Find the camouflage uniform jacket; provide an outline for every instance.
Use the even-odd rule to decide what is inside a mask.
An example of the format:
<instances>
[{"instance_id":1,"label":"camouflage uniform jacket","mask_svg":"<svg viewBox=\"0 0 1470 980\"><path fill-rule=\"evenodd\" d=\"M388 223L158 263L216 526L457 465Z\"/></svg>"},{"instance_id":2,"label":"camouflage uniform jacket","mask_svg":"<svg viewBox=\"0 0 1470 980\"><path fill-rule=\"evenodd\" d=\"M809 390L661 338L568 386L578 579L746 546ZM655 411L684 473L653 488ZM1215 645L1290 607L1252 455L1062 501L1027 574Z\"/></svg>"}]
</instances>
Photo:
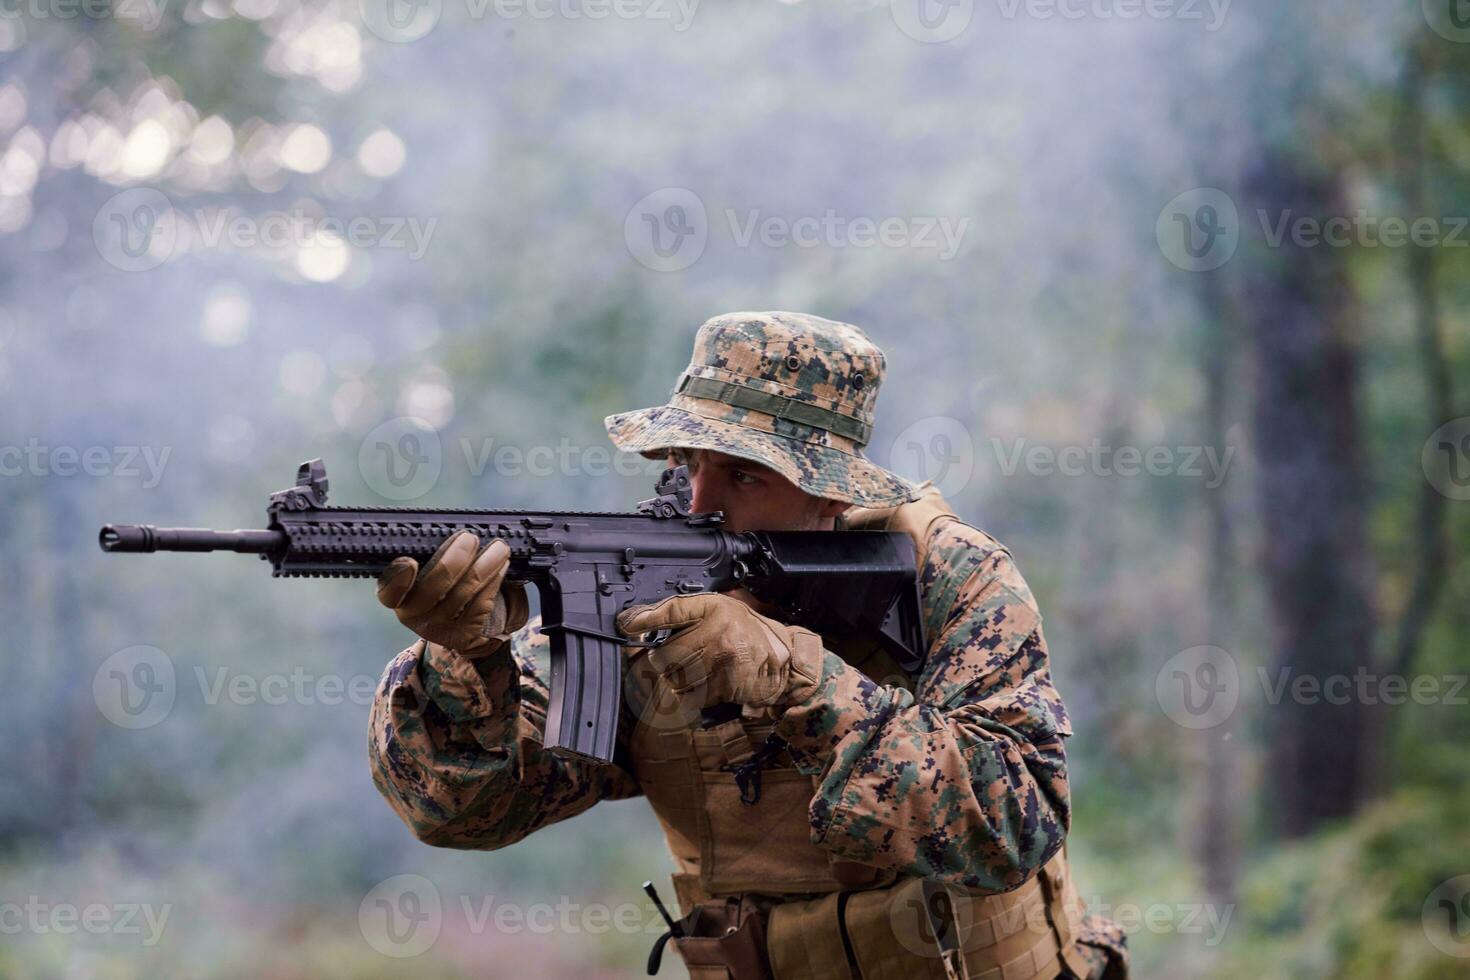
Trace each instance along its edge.
<instances>
[{"instance_id":1,"label":"camouflage uniform jacket","mask_svg":"<svg viewBox=\"0 0 1470 980\"><path fill-rule=\"evenodd\" d=\"M1053 684L1037 605L1008 551L991 537L955 519L930 526L919 582L930 645L924 670L912 688L879 684L829 651L817 693L784 711L775 728L819 782L808 810L811 840L844 860L988 891L1009 891L1030 878L1061 846L1069 824L1069 792L1063 740L1072 733L1065 708ZM550 677L534 624L518 634L512 647L475 662L422 640L397 656L380 682L371 718L370 751L376 785L418 838L435 846L485 849L500 848L604 800L639 796L640 786L627 765L593 765L556 756L541 749ZM1089 916L1081 939L1113 947L1099 933L1110 925Z\"/></svg>"}]
</instances>

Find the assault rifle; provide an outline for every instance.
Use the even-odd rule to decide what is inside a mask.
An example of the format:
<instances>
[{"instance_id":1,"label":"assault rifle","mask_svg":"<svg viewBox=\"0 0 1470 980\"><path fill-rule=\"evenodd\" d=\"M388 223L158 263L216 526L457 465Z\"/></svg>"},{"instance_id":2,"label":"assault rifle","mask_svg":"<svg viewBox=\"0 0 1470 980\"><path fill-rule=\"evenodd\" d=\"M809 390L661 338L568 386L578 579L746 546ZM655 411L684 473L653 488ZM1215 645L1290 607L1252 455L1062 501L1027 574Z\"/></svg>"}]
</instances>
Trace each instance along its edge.
<instances>
[{"instance_id":1,"label":"assault rifle","mask_svg":"<svg viewBox=\"0 0 1470 980\"><path fill-rule=\"evenodd\" d=\"M401 554L425 562L449 536L468 528L484 543L502 538L512 550L508 579L535 585L541 598L542 630L551 640L551 692L543 744L552 751L604 762L612 760L622 693L625 637L618 635L614 619L622 609L679 594L726 591L742 585L758 598L779 607L786 619L826 636L859 634L871 637L907 671L918 673L925 648L913 542L905 533L867 531L730 532L722 529L723 513L691 513L693 495L686 466L664 470L656 485L656 496L638 503L636 513L328 507L326 468L318 458L301 464L295 486L269 496L267 529L230 531L117 524L102 527L98 541L105 552L224 551L259 554L279 577L376 577Z\"/></svg>"}]
</instances>

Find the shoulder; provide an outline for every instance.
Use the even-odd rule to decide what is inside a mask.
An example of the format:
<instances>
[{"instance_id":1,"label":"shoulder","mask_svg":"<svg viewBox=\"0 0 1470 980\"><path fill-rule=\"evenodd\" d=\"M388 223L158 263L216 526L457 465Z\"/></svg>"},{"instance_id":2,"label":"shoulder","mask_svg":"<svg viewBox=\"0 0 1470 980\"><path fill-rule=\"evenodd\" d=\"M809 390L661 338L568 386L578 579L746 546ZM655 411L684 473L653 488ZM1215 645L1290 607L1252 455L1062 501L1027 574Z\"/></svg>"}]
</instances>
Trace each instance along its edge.
<instances>
[{"instance_id":1,"label":"shoulder","mask_svg":"<svg viewBox=\"0 0 1470 980\"><path fill-rule=\"evenodd\" d=\"M960 518L931 483L922 485L916 500L882 512L861 512L847 526L899 531L909 534L915 543L919 562L918 580L924 607L927 633L933 643L975 604L987 598L1007 607L1023 607L1036 614L1036 603L1008 548L989 533Z\"/></svg>"},{"instance_id":2,"label":"shoulder","mask_svg":"<svg viewBox=\"0 0 1470 980\"><path fill-rule=\"evenodd\" d=\"M920 572L921 589L941 591L947 601L944 605L950 613L957 612L952 607L955 601L976 599L985 594L1003 593L1009 602L1036 609L1036 602L1009 549L988 533L956 518L932 528L927 543L926 558Z\"/></svg>"},{"instance_id":3,"label":"shoulder","mask_svg":"<svg viewBox=\"0 0 1470 980\"><path fill-rule=\"evenodd\" d=\"M1042 618L1035 598L1009 549L991 534L951 514L948 519L932 522L926 528L919 576L930 654L920 685L934 701L947 704L986 678L996 678L1012 672L1027 673L1040 664L1018 665L1017 658L1044 661L1045 647L1039 636Z\"/></svg>"},{"instance_id":4,"label":"shoulder","mask_svg":"<svg viewBox=\"0 0 1470 980\"><path fill-rule=\"evenodd\" d=\"M840 529L889 531L905 533L914 541L917 553L919 582L924 598L930 635L943 625L946 616L965 584L976 576L1007 582L1029 602L1030 596L1006 548L988 533L961 519L932 483L928 481L916 488L916 499L894 507L878 509L855 508L844 514L838 525Z\"/></svg>"}]
</instances>

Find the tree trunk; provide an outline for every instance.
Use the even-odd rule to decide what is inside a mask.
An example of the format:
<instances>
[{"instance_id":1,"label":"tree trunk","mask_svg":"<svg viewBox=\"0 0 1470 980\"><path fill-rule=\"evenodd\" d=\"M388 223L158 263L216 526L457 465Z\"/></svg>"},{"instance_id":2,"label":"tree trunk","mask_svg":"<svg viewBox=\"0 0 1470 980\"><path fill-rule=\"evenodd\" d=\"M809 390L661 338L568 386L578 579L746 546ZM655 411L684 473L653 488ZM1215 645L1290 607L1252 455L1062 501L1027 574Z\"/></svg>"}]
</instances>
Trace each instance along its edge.
<instances>
[{"instance_id":1,"label":"tree trunk","mask_svg":"<svg viewBox=\"0 0 1470 980\"><path fill-rule=\"evenodd\" d=\"M1206 728L1196 733L1201 761L1196 789L1193 852L1198 856L1204 888L1214 901L1227 905L1235 901L1240 854L1240 755L1245 746L1236 729ZM1204 319L1199 357L1205 384L1203 444L1224 452L1227 442L1232 395L1236 387L1236 353L1240 345L1223 280L1217 272L1200 276L1199 297ZM1203 642L1238 654L1236 571L1233 525L1228 483L1204 492L1207 519L1202 607L1205 611Z\"/></svg>"},{"instance_id":2,"label":"tree trunk","mask_svg":"<svg viewBox=\"0 0 1470 980\"><path fill-rule=\"evenodd\" d=\"M1244 243L1241 305L1246 317L1255 386L1253 422L1264 538L1262 560L1271 650L1267 694L1284 678L1290 681L1278 703L1268 705L1270 812L1277 832L1288 837L1309 833L1326 822L1350 814L1362 797L1366 710L1352 685L1357 667L1371 668L1373 639L1372 581L1364 514L1364 473L1359 410L1359 360L1342 248L1293 246L1289 236L1274 248L1259 239ZM1283 215L1328 217L1347 213L1337 176L1304 172L1283 154L1268 152L1247 175L1244 199L1275 223ZM1292 684L1305 675L1319 686L1295 695ZM1348 679L1348 697L1343 701L1341 684L1321 688L1333 677Z\"/></svg>"}]
</instances>

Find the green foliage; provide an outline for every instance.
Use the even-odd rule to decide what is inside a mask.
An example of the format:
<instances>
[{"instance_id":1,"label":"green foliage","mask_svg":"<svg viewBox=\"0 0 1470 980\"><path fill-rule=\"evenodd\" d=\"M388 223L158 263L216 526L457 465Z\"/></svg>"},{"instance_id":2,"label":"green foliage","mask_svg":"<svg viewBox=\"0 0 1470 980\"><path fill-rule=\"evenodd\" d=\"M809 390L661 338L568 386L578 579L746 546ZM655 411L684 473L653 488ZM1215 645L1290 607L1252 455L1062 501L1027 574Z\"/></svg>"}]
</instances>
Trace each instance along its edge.
<instances>
[{"instance_id":1,"label":"green foliage","mask_svg":"<svg viewBox=\"0 0 1470 980\"><path fill-rule=\"evenodd\" d=\"M1433 948L1426 937L1423 912L1426 899L1438 884L1463 872L1463 856L1470 852L1470 796L1463 788L1455 794L1406 791L1379 802L1345 826L1307 841L1262 852L1243 882L1238 921L1225 953L1210 975L1223 978L1330 977L1370 980L1386 977L1426 980L1463 976L1463 965Z\"/></svg>"}]
</instances>

